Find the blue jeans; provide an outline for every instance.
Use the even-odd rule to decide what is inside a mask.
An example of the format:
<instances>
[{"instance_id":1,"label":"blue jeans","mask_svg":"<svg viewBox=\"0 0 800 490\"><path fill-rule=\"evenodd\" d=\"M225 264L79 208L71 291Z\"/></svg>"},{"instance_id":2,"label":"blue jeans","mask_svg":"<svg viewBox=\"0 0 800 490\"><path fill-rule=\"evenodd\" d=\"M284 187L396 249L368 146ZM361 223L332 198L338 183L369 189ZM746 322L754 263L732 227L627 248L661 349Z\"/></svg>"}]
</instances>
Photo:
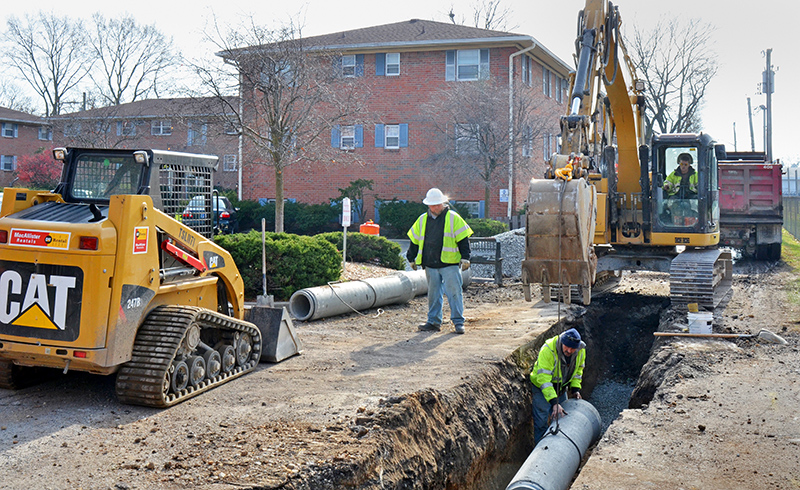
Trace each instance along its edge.
<instances>
[{"instance_id":1,"label":"blue jeans","mask_svg":"<svg viewBox=\"0 0 800 490\"><path fill-rule=\"evenodd\" d=\"M463 281L459 264L440 268L425 268L428 290L428 312L427 323L438 325L442 323L443 296L446 295L449 303L451 314L451 320L455 326L464 325L462 287Z\"/></svg>"},{"instance_id":2,"label":"blue jeans","mask_svg":"<svg viewBox=\"0 0 800 490\"><path fill-rule=\"evenodd\" d=\"M546 431L549 426L548 421L548 417L552 410L550 403L545 398L541 390L532 384L532 412L534 428L534 446L543 438ZM563 404L567 399L566 392L558 397L558 402Z\"/></svg>"}]
</instances>

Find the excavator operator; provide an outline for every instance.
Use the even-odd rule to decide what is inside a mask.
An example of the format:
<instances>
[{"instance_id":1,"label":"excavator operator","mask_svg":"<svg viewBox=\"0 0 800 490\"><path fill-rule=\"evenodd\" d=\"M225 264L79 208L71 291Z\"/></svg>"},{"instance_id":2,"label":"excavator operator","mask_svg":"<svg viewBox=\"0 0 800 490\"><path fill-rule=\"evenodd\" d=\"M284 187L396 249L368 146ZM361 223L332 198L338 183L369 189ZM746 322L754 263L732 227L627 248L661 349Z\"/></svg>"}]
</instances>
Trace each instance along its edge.
<instances>
[{"instance_id":1,"label":"excavator operator","mask_svg":"<svg viewBox=\"0 0 800 490\"><path fill-rule=\"evenodd\" d=\"M698 177L697 173L692 166L693 160L692 156L688 153L681 153L678 157L678 167L667 177L663 187L667 194L668 198L689 199L697 199Z\"/></svg>"}]
</instances>

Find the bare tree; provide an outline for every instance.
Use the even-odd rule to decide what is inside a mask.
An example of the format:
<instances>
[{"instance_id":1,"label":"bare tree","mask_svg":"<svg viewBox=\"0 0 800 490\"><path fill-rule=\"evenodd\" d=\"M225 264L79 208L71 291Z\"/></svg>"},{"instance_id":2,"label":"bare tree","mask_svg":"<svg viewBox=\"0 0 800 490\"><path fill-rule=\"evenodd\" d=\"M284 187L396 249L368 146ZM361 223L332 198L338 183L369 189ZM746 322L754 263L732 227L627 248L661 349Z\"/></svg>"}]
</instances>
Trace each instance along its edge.
<instances>
[{"instance_id":1,"label":"bare tree","mask_svg":"<svg viewBox=\"0 0 800 490\"><path fill-rule=\"evenodd\" d=\"M511 30L518 28L517 24L511 25L510 22L514 12L508 7L502 6L502 0L477 0L471 7L472 12L470 16L466 15L457 16L452 5L448 15L452 22L458 24L465 25L469 24L475 27L490 30L500 30L504 31Z\"/></svg>"},{"instance_id":2,"label":"bare tree","mask_svg":"<svg viewBox=\"0 0 800 490\"><path fill-rule=\"evenodd\" d=\"M99 12L92 16L94 30L90 36L91 49L96 60L95 69L90 75L105 105L117 105L159 95L159 84L168 70L177 63L179 56L175 51L171 38L168 38L153 25L145 26L139 25L133 17L128 15L115 19L107 19Z\"/></svg>"},{"instance_id":3,"label":"bare tree","mask_svg":"<svg viewBox=\"0 0 800 490\"><path fill-rule=\"evenodd\" d=\"M68 96L86 76L92 66L83 22L51 13L40 12L34 16L26 15L23 21L12 15L8 20L4 38L9 46L5 54L8 63L15 68L41 98L44 104L45 116L58 115L68 101Z\"/></svg>"},{"instance_id":4,"label":"bare tree","mask_svg":"<svg viewBox=\"0 0 800 490\"><path fill-rule=\"evenodd\" d=\"M0 80L0 107L5 107L9 109L25 112L31 114L35 114L35 107L30 97L22 92L19 86L8 80Z\"/></svg>"},{"instance_id":5,"label":"bare tree","mask_svg":"<svg viewBox=\"0 0 800 490\"><path fill-rule=\"evenodd\" d=\"M473 181L476 174L483 184L486 204L490 202L492 184L501 169L507 169L509 149L520 155L529 156L533 154L534 142L539 140L558 119L556 109L534 98L529 87L522 87L515 90L513 101L514 125L509 131L509 94L507 85L488 80L453 84L443 91L425 111L441 115L433 123L442 142L439 146L443 150L432 155L428 161L434 163L454 177ZM530 158L516 160L518 165L532 162Z\"/></svg>"},{"instance_id":6,"label":"bare tree","mask_svg":"<svg viewBox=\"0 0 800 490\"><path fill-rule=\"evenodd\" d=\"M645 32L634 27L633 38L630 44L633 61L639 75L646 84L646 137L652 136L653 132L668 133L695 132L701 129L700 112L706 89L717 72L718 67L716 53L710 48L714 27L710 24L703 24L696 18L685 22L678 19L659 22L654 29Z\"/></svg>"},{"instance_id":7,"label":"bare tree","mask_svg":"<svg viewBox=\"0 0 800 490\"><path fill-rule=\"evenodd\" d=\"M293 21L274 30L256 25L251 17L249 26L224 34L212 39L226 63L222 66L207 64L196 67L207 95L215 97L224 108L219 112L230 115L232 124L239 130L262 163L273 167L275 178L275 232L284 231L284 168L301 161L329 162L346 160L353 157L342 151L333 154L330 145L322 144L335 125L342 123L352 124L363 112L364 89L355 83L356 79L342 76L338 54L307 49L301 36L301 30ZM239 103L227 96L240 93Z\"/></svg>"}]
</instances>

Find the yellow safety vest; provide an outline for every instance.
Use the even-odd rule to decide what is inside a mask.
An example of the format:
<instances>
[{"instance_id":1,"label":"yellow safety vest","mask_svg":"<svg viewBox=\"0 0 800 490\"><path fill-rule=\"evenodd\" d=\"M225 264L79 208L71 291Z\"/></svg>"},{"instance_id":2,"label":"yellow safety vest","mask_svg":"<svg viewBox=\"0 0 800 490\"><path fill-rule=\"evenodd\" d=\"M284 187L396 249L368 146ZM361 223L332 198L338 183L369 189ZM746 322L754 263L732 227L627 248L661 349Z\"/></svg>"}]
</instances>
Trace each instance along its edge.
<instances>
[{"instance_id":1,"label":"yellow safety vest","mask_svg":"<svg viewBox=\"0 0 800 490\"><path fill-rule=\"evenodd\" d=\"M474 232L460 215L454 211L449 209L446 211L441 259L443 263L455 264L459 263L461 259L461 255L458 249L457 243L462 240L472 235ZM419 247L417 255L414 262L419 265L422 263L422 256L428 212L424 212L416 221L408 233L410 240Z\"/></svg>"},{"instance_id":2,"label":"yellow safety vest","mask_svg":"<svg viewBox=\"0 0 800 490\"><path fill-rule=\"evenodd\" d=\"M567 386L580 389L586 354L584 342L572 356L576 356L574 370L568 380L564 378L564 371L567 366L562 367L557 351L559 337L555 336L545 342L539 353L537 360L530 374L530 380L536 387L541 389L545 399L549 402L553 399Z\"/></svg>"}]
</instances>

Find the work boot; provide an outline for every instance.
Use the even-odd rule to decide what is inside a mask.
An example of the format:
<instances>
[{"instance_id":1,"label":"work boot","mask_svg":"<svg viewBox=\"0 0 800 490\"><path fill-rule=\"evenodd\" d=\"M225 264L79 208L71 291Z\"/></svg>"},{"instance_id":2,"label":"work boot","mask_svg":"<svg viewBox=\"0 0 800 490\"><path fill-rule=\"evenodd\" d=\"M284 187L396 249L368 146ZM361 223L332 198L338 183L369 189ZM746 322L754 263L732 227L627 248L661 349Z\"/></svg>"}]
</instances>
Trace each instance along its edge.
<instances>
[{"instance_id":1,"label":"work boot","mask_svg":"<svg viewBox=\"0 0 800 490\"><path fill-rule=\"evenodd\" d=\"M463 334L465 333L465 329L464 325L460 324L459 325L455 325L455 333L458 334Z\"/></svg>"},{"instance_id":2,"label":"work boot","mask_svg":"<svg viewBox=\"0 0 800 490\"><path fill-rule=\"evenodd\" d=\"M438 324L434 324L427 322L425 324L417 326L420 331L440 331L441 326Z\"/></svg>"}]
</instances>

